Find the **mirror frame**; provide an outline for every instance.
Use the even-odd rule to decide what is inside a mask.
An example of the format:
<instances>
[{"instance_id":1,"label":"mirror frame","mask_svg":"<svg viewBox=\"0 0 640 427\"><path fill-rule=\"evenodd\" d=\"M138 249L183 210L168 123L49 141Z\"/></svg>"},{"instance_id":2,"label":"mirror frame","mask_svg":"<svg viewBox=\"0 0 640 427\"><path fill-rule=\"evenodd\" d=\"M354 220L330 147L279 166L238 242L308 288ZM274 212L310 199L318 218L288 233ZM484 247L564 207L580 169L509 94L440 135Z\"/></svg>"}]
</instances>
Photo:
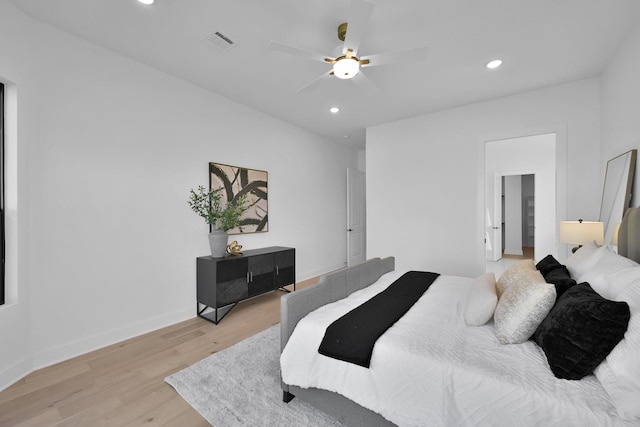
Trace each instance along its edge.
<instances>
[{"instance_id":1,"label":"mirror frame","mask_svg":"<svg viewBox=\"0 0 640 427\"><path fill-rule=\"evenodd\" d=\"M607 161L601 201L599 220L604 223L604 244L607 245L611 244L613 234L617 224L621 224L624 213L630 206L637 155L637 149L632 149L613 158ZM622 172L617 172L613 177L614 168L623 167ZM621 190L624 190L624 198L621 197ZM612 202L607 206L604 205L610 200Z\"/></svg>"}]
</instances>

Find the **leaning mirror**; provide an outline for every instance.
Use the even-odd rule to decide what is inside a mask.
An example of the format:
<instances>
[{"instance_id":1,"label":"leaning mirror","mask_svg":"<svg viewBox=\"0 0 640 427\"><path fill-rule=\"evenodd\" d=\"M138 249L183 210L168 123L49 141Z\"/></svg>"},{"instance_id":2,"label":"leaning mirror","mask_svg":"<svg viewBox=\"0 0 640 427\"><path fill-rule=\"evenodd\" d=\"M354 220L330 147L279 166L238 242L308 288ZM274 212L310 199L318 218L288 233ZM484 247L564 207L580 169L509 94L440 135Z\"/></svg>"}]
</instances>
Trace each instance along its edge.
<instances>
[{"instance_id":1,"label":"leaning mirror","mask_svg":"<svg viewBox=\"0 0 640 427\"><path fill-rule=\"evenodd\" d=\"M633 182L636 162L637 150L633 149L609 160L606 167L599 221L604 222L604 244L611 244L613 235L617 225L621 223L623 215L626 210L630 206L632 186Z\"/></svg>"}]
</instances>

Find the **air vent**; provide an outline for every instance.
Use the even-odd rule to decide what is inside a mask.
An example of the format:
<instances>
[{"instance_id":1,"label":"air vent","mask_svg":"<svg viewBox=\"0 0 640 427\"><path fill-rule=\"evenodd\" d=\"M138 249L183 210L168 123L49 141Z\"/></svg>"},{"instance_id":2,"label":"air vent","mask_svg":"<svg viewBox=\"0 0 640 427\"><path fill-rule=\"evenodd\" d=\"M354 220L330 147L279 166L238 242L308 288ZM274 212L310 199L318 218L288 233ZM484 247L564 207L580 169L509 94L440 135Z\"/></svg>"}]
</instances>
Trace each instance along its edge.
<instances>
[{"instance_id":1,"label":"air vent","mask_svg":"<svg viewBox=\"0 0 640 427\"><path fill-rule=\"evenodd\" d=\"M218 31L207 34L203 39L215 46L219 49L225 51L232 47L235 43L231 38L225 35Z\"/></svg>"}]
</instances>

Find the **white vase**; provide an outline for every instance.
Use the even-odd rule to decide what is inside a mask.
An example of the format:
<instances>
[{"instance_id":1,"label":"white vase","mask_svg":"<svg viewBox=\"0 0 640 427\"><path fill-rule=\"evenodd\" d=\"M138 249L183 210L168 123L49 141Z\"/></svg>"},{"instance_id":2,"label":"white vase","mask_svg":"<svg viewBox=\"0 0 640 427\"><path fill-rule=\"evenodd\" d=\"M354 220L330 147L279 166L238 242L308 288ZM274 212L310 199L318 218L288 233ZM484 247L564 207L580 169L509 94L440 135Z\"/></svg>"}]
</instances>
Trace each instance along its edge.
<instances>
[{"instance_id":1,"label":"white vase","mask_svg":"<svg viewBox=\"0 0 640 427\"><path fill-rule=\"evenodd\" d=\"M209 233L209 241L211 252L212 257L216 258L220 258L225 256L228 243L228 235L226 231L217 229Z\"/></svg>"}]
</instances>

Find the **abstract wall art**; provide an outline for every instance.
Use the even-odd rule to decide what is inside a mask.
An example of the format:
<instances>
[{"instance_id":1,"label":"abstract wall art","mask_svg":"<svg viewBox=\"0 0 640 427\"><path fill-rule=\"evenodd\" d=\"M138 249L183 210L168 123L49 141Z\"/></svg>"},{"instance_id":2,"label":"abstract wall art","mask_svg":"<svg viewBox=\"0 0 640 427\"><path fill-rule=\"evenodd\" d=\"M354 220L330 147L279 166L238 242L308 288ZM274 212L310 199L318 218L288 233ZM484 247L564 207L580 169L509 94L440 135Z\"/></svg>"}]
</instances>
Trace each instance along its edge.
<instances>
[{"instance_id":1,"label":"abstract wall art","mask_svg":"<svg viewBox=\"0 0 640 427\"><path fill-rule=\"evenodd\" d=\"M246 194L250 205L243 215L239 226L228 231L229 234L241 234L268 231L268 172L217 163L209 163L210 189L222 188L222 202L226 203Z\"/></svg>"}]
</instances>

